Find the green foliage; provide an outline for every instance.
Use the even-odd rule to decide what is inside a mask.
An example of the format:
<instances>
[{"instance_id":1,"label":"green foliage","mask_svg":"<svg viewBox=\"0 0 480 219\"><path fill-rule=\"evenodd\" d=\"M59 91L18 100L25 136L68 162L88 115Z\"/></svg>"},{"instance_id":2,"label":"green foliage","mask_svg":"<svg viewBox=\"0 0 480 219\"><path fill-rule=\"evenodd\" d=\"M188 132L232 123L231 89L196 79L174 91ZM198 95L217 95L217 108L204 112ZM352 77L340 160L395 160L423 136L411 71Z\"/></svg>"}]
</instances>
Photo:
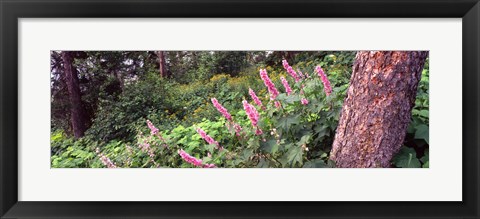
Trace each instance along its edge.
<instances>
[{"instance_id":1,"label":"green foliage","mask_svg":"<svg viewBox=\"0 0 480 219\"><path fill-rule=\"evenodd\" d=\"M416 153L414 149L406 147L402 147L399 153L393 158L392 162L395 166L403 168L417 168L421 167L421 164L419 160L416 156Z\"/></svg>"}]
</instances>

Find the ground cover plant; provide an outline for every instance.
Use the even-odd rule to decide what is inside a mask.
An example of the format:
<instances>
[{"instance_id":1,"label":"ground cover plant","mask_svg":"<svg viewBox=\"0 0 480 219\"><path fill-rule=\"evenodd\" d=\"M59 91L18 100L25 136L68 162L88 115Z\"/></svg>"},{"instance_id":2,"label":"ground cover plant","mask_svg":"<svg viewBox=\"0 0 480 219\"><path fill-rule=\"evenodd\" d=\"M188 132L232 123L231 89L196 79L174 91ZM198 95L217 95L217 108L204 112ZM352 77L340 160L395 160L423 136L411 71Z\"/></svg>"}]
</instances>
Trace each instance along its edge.
<instances>
[{"instance_id":1,"label":"ground cover plant","mask_svg":"<svg viewBox=\"0 0 480 219\"><path fill-rule=\"evenodd\" d=\"M428 90L429 76L427 52L417 51L350 51L323 51L315 52L277 51L96 51L51 51L51 107L51 167L56 168L323 168L346 167L388 167L411 168L429 167L429 105Z\"/></svg>"}]
</instances>

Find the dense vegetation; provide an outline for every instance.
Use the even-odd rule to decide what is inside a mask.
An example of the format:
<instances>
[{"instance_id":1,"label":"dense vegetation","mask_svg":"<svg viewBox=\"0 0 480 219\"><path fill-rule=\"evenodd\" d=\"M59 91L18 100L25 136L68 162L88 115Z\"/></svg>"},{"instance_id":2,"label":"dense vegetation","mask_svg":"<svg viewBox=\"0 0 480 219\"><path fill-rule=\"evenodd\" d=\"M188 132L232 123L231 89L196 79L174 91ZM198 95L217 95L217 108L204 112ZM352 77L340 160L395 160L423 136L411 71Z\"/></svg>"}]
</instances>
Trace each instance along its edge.
<instances>
[{"instance_id":1,"label":"dense vegetation","mask_svg":"<svg viewBox=\"0 0 480 219\"><path fill-rule=\"evenodd\" d=\"M78 75L85 121L87 129L82 138L74 138L72 129L69 96L63 70L65 64L60 52L51 52L52 71L51 164L54 168L91 167L95 168L110 167L335 167L329 156L339 116L349 83L355 52L163 52L164 72L158 72L162 62L155 52L75 52L74 64ZM429 74L427 61L424 69L404 146L392 161L392 167L428 167L428 132L429 116L428 82Z\"/></svg>"}]
</instances>

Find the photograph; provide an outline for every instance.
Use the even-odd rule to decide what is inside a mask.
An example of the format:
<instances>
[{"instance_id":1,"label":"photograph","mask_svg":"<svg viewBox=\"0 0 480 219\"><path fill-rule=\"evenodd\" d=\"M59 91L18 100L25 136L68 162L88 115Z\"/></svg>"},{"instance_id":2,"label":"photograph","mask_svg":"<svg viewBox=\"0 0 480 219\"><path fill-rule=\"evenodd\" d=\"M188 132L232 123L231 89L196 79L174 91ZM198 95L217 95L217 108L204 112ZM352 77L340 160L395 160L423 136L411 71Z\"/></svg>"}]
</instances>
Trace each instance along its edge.
<instances>
[{"instance_id":1,"label":"photograph","mask_svg":"<svg viewBox=\"0 0 480 219\"><path fill-rule=\"evenodd\" d=\"M429 168L429 51L198 51L67 51L51 50L50 55L50 168L303 168Z\"/></svg>"}]
</instances>

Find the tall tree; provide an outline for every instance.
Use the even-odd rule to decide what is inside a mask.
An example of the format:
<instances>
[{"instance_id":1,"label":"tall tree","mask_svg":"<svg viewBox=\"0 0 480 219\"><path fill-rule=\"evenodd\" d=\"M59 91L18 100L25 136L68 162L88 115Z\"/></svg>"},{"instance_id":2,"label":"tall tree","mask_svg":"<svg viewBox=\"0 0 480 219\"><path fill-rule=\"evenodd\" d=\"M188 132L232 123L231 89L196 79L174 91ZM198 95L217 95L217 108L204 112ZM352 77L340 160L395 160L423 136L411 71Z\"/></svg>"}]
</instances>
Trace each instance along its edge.
<instances>
[{"instance_id":1,"label":"tall tree","mask_svg":"<svg viewBox=\"0 0 480 219\"><path fill-rule=\"evenodd\" d=\"M77 71L73 64L74 58L74 52L64 51L63 50L62 55L65 78L69 95L70 105L70 116L71 124L75 138L79 138L83 136L86 129L86 123L85 118L84 107L81 100L81 94L79 85L79 81Z\"/></svg>"},{"instance_id":2,"label":"tall tree","mask_svg":"<svg viewBox=\"0 0 480 219\"><path fill-rule=\"evenodd\" d=\"M364 167L390 167L392 158L402 145L411 116L411 110L414 105L417 89L421 74L428 52L424 51L363 51L357 53L353 67L349 86L342 110L330 158L335 162L337 167L353 168Z\"/></svg>"},{"instance_id":3,"label":"tall tree","mask_svg":"<svg viewBox=\"0 0 480 219\"><path fill-rule=\"evenodd\" d=\"M167 72L165 60L165 53L162 51L157 51L156 53L158 57L159 63L159 70L161 77L167 77Z\"/></svg>"}]
</instances>

